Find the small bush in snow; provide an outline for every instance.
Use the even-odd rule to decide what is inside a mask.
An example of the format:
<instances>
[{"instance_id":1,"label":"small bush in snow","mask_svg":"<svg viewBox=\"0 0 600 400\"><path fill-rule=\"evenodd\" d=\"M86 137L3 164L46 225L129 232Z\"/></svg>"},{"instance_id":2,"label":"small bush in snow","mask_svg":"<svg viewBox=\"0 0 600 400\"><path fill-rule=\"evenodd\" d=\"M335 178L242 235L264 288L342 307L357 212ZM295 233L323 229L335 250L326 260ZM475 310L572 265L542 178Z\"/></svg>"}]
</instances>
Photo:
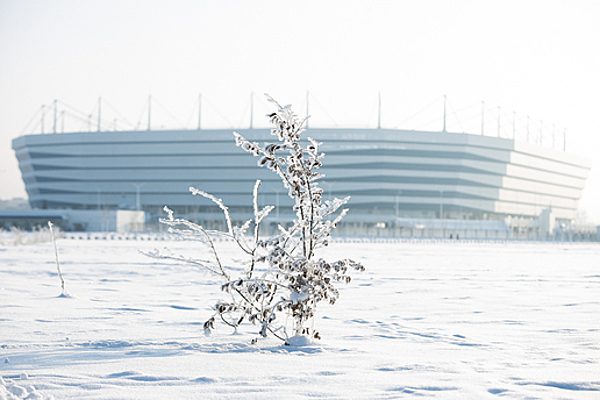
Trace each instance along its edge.
<instances>
[{"instance_id":1,"label":"small bush in snow","mask_svg":"<svg viewBox=\"0 0 600 400\"><path fill-rule=\"evenodd\" d=\"M52 235L48 227L40 226L33 228L33 230L29 231L22 230L16 227L11 227L9 231L0 230L0 245L7 246L11 246L28 245L48 242L52 240ZM54 235L57 237L62 237L63 233L55 227Z\"/></svg>"},{"instance_id":2,"label":"small bush in snow","mask_svg":"<svg viewBox=\"0 0 600 400\"><path fill-rule=\"evenodd\" d=\"M343 207L350 198L324 200L319 181L322 177L318 172L325 155L319 151L319 143L309 137L304 145L300 142L304 121L299 119L289 105L283 107L267 95L268 100L277 107L277 111L268 116L273 127L270 132L278 141L264 146L248 140L234 131L235 144L258 158L258 165L269 169L279 176L294 203L295 218L288 227L278 226L278 235L264 239L259 236L260 226L274 208L274 206L258 207L258 194L261 182L257 180L253 192L254 218L239 226L233 226L228 209L222 200L197 188L190 187L191 194L209 199L222 210L227 224L227 232L211 231L189 220L176 218L171 210L166 207L167 217L159 221L169 226L170 232L189 238L200 240L207 246L208 256L203 260L156 252L149 254L155 257L182 260L202 267L223 278L222 291L227 295L214 306L214 313L204 324L205 332L211 332L219 322L234 328L245 322L257 325L261 337L272 335L288 344L303 343L307 337L320 339L319 333L309 326L315 315L317 305L322 302L335 303L339 296L337 284L351 282L350 271L364 271L363 265L349 259L330 261L316 257L316 251L329 243L331 232L349 210ZM243 273L234 277L221 260L214 244L215 235L224 235L234 240L248 260ZM286 324L290 316L292 324Z\"/></svg>"}]
</instances>

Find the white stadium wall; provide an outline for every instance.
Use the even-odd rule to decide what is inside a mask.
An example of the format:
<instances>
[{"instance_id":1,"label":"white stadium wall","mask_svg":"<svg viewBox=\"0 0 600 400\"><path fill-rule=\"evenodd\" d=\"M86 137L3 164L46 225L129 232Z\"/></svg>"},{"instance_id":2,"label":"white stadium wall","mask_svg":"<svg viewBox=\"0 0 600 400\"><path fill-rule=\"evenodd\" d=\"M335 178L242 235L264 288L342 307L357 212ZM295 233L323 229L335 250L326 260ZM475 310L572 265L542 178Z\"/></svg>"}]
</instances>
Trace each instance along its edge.
<instances>
[{"instance_id":1,"label":"white stadium wall","mask_svg":"<svg viewBox=\"0 0 600 400\"><path fill-rule=\"evenodd\" d=\"M315 129L303 133L324 143L322 150L326 153L323 186L327 195L352 196L348 222L392 221L396 218L426 218L512 220L536 218L549 208L557 220L572 221L590 167L588 163L566 153L505 139L465 134L381 129ZM168 205L181 213L195 214L199 219L220 221L220 215L208 201L190 195L187 189L191 184L222 198L240 220L246 218L250 211L252 186L257 178L263 180L260 203L279 204L282 209L272 217L284 219L291 205L277 176L256 164L257 160L236 147L230 130L170 131L95 132L27 135L14 139L13 144L31 205L36 208L115 209L137 209L138 203L151 219L160 214L163 206ZM241 133L251 140L261 142L275 140L266 129L241 129Z\"/></svg>"}]
</instances>

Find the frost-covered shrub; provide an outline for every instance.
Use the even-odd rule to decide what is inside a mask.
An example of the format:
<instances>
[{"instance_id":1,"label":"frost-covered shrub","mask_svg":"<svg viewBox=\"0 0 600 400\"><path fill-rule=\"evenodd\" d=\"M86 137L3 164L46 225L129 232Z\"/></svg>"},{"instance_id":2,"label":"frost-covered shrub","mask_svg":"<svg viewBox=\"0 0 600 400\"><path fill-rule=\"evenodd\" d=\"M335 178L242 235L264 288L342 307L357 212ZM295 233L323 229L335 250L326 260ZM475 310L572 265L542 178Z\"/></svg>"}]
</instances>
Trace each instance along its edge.
<instances>
[{"instance_id":1,"label":"frost-covered shrub","mask_svg":"<svg viewBox=\"0 0 600 400\"><path fill-rule=\"evenodd\" d=\"M266 238L259 237L260 227L274 207L270 205L260 208L258 204L258 194L261 182L257 180L253 192L254 218L234 227L227 207L222 200L197 188L189 187L192 195L201 196L215 203L223 212L227 227L225 232L208 230L192 221L176 218L171 210L165 206L167 217L159 221L168 226L171 233L198 240L206 245L208 251L205 259L195 259L158 251L152 252L151 256L185 261L202 267L223 278L222 291L227 295L214 306L214 312L204 324L205 332L211 332L219 322L234 328L245 322L257 325L261 337L272 335L288 344L301 342L308 337L320 340L320 334L309 325L315 315L317 305L322 302L335 303L339 296L338 284L351 282L350 272L365 270L362 265L350 259L330 261L315 256L318 249L328 245L332 231L349 210L343 207L350 198L324 200L319 181L323 176L318 172L325 156L319 149L319 143L309 137L305 143L301 143L304 121L294 114L290 105L282 106L267 95L268 100L277 107L277 111L268 116L272 125L271 133L278 141L264 145L248 140L234 131L235 144L245 151L257 157L259 166L267 168L279 176L294 203L295 218L288 227L278 226L278 235ZM231 237L248 259L242 274L236 276L224 265L214 244L215 236ZM290 316L292 324L286 324Z\"/></svg>"},{"instance_id":2,"label":"frost-covered shrub","mask_svg":"<svg viewBox=\"0 0 600 400\"><path fill-rule=\"evenodd\" d=\"M30 231L22 230L16 227L11 227L9 231L0 230L0 245L8 246L29 245L52 241L52 235L48 227L38 226ZM57 237L63 237L64 233L59 229L56 226L54 234Z\"/></svg>"}]
</instances>

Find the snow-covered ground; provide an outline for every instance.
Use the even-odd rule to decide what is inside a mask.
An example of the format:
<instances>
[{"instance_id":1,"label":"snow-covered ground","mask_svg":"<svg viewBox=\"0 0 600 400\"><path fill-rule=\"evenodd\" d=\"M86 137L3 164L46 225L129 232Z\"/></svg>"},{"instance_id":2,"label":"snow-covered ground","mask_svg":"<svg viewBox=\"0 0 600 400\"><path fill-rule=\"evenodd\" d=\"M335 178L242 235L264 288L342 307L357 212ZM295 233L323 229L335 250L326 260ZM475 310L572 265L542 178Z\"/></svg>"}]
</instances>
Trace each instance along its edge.
<instances>
[{"instance_id":1,"label":"snow-covered ground","mask_svg":"<svg viewBox=\"0 0 600 400\"><path fill-rule=\"evenodd\" d=\"M203 336L202 325L213 302L221 296L215 277L184 265L150 259L137 251L165 246L192 256L202 252L191 242L85 241L62 239L58 243L69 298L57 297L60 292L51 243L0 247L0 399L95 399L318 398L394 398L493 399L499 397L525 399L600 399L600 246L587 244L509 244L448 242L336 243L321 253L329 258L351 257L364 263L367 269L341 290L341 300L334 306L323 306L315 323L323 338L317 345L300 348L283 347L277 340L260 340L257 345L250 345L252 327L236 335L221 325L211 337ZM228 255L233 245L221 242L220 246Z\"/></svg>"}]
</instances>

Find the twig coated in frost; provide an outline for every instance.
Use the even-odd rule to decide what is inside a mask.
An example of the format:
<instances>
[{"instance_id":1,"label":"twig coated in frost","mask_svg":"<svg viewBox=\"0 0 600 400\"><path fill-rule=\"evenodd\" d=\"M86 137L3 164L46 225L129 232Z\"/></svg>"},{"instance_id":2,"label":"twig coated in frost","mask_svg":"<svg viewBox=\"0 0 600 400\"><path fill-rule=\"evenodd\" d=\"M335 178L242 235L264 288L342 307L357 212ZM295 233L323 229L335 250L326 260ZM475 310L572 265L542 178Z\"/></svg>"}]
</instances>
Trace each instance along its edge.
<instances>
[{"instance_id":1,"label":"twig coated in frost","mask_svg":"<svg viewBox=\"0 0 600 400\"><path fill-rule=\"evenodd\" d=\"M65 284L62 273L60 267L56 242L55 236L53 228L53 225L51 221L48 221L48 225L51 235L54 249L56 266L58 274L61 284L61 295L65 295Z\"/></svg>"},{"instance_id":2,"label":"twig coated in frost","mask_svg":"<svg viewBox=\"0 0 600 400\"><path fill-rule=\"evenodd\" d=\"M222 200L213 195L198 189L190 186L189 190L193 195L197 196L201 196L213 202L223 211L226 221L229 234L233 234L232 224L228 209L224 204Z\"/></svg>"}]
</instances>

